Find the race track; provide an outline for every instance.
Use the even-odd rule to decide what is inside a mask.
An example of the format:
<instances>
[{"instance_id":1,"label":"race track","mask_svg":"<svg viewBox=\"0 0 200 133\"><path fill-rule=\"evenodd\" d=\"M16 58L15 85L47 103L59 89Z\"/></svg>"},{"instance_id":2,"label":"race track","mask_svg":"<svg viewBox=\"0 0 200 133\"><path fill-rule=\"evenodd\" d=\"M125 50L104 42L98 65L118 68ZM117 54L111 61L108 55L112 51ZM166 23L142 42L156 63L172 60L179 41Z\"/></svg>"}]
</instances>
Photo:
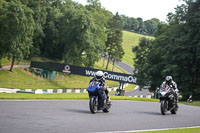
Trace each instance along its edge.
<instances>
[{"instance_id":1,"label":"race track","mask_svg":"<svg viewBox=\"0 0 200 133\"><path fill-rule=\"evenodd\" d=\"M161 115L160 110L160 104L155 102L148 102L126 101L112 101L112 107L109 113L98 112L97 114L92 114L89 112L88 101L86 100L82 101L78 100L27 100L0 100L0 133L78 133L101 132L130 131L137 130L153 129L170 128L186 127L195 126L200 126L200 107L196 107L183 105L179 105L180 107L177 115L172 115L169 113L165 116Z\"/></svg>"}]
</instances>

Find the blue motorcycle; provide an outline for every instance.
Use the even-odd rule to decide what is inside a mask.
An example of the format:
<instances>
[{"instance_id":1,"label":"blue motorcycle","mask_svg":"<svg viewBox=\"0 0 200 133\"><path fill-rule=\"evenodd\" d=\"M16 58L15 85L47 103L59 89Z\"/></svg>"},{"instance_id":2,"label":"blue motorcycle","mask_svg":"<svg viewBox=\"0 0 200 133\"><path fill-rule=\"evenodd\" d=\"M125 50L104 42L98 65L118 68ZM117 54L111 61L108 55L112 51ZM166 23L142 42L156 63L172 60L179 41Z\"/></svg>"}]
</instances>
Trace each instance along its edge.
<instances>
[{"instance_id":1,"label":"blue motorcycle","mask_svg":"<svg viewBox=\"0 0 200 133\"><path fill-rule=\"evenodd\" d=\"M107 95L106 97L105 91L102 90L102 86L100 86L100 83L96 81L92 81L89 85L87 91L88 89L89 99L90 97L89 106L91 113L95 114L98 110L103 110L103 112L109 112L109 110L111 106L110 100L109 102L107 99Z\"/></svg>"}]
</instances>

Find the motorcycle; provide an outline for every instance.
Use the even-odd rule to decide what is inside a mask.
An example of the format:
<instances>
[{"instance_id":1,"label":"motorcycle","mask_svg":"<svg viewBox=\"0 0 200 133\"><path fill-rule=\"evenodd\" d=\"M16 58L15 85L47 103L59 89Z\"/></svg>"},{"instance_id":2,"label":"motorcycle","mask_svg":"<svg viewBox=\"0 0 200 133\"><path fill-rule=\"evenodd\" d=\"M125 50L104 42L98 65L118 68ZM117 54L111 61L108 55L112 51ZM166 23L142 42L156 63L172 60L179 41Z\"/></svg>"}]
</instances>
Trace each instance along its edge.
<instances>
[{"instance_id":1,"label":"motorcycle","mask_svg":"<svg viewBox=\"0 0 200 133\"><path fill-rule=\"evenodd\" d=\"M89 85L87 90L88 90L89 97L90 99L89 104L90 112L94 114L99 110L104 110L102 111L106 113L109 112L110 106L111 108L111 103L107 98L106 93L105 95L105 91L102 90L102 86L100 86L100 83L96 81L92 81Z\"/></svg>"},{"instance_id":2,"label":"motorcycle","mask_svg":"<svg viewBox=\"0 0 200 133\"><path fill-rule=\"evenodd\" d=\"M161 105L160 107L162 115L165 115L167 111L170 111L172 114L176 114L178 110L178 106L176 102L176 100L174 94L175 93L173 89L171 89L173 88L169 86L169 87L162 89L161 88L159 93L160 95L160 101Z\"/></svg>"}]
</instances>

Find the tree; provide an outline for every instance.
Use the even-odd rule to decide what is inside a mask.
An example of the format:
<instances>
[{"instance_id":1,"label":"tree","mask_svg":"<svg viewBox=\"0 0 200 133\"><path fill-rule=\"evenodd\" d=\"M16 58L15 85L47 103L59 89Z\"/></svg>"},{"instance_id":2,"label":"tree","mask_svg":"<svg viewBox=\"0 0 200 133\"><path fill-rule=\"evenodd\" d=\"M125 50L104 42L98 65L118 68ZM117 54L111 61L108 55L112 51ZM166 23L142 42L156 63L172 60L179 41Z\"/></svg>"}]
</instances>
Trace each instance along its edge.
<instances>
[{"instance_id":1,"label":"tree","mask_svg":"<svg viewBox=\"0 0 200 133\"><path fill-rule=\"evenodd\" d=\"M134 62L134 69L135 67L134 71L135 75L137 78L137 84L142 86L146 86L150 85L149 81L148 64L147 65L148 60L148 56L150 49L151 51L152 45L152 41L144 37L142 38L141 38L138 46L134 46L132 49L132 50L135 54L135 57L133 58Z\"/></svg>"},{"instance_id":2,"label":"tree","mask_svg":"<svg viewBox=\"0 0 200 133\"><path fill-rule=\"evenodd\" d=\"M124 30L126 30L141 34L150 35L150 36L154 36L154 34L156 31L158 26L161 22L160 23L159 19L155 18L153 18L149 20L147 20L143 22L143 19L139 17L139 18L128 17L124 15L121 15L121 16L123 23L124 26L123 27Z\"/></svg>"},{"instance_id":3,"label":"tree","mask_svg":"<svg viewBox=\"0 0 200 133\"><path fill-rule=\"evenodd\" d=\"M4 30L8 28L7 26L8 26L5 22L5 21L7 18L6 14L7 10L8 4L6 1L2 0L1 2L0 0L0 26L1 24L0 29L0 68L1 66L1 60L6 53L7 53L10 46L7 44L7 40L8 42L7 38L9 38L8 34L7 32L6 34L7 30Z\"/></svg>"},{"instance_id":4,"label":"tree","mask_svg":"<svg viewBox=\"0 0 200 133\"><path fill-rule=\"evenodd\" d=\"M171 75L178 85L179 90L185 100L189 95L193 95L193 99L199 99L200 91L200 84L199 86L200 78L200 53L200 33L198 29L200 25L200 21L199 17L200 11L199 6L200 8L200 1L187 1L186 5L177 6L175 14L171 13L168 14L168 24L163 24L159 25L156 34L156 39L152 41L152 45L147 54L144 54L146 60L144 60L143 65L139 62L140 58L136 56L136 60L135 67L137 67L138 73L143 73L142 76L138 75L137 82L139 79L144 86L147 80L151 89L150 90L154 91L158 87L159 87L161 83L165 76ZM140 55L139 51L136 55ZM146 79L143 75L146 74ZM142 49L141 45L139 48ZM145 79L143 82L142 78Z\"/></svg>"},{"instance_id":5,"label":"tree","mask_svg":"<svg viewBox=\"0 0 200 133\"><path fill-rule=\"evenodd\" d=\"M145 30L145 26L142 18L138 17L140 18L137 18L138 23L139 21L138 33L144 34L145 33L144 28Z\"/></svg>"},{"instance_id":6,"label":"tree","mask_svg":"<svg viewBox=\"0 0 200 133\"><path fill-rule=\"evenodd\" d=\"M106 43L106 49L108 57L108 61L107 63L106 70L108 67L108 63L109 65L110 60L113 60L113 67L115 62L115 61L119 61L123 57L124 53L123 49L121 43L122 45L122 35L123 23L119 15L118 14L117 12L115 16L114 15L109 24L108 32L107 30L108 35Z\"/></svg>"},{"instance_id":7,"label":"tree","mask_svg":"<svg viewBox=\"0 0 200 133\"><path fill-rule=\"evenodd\" d=\"M60 29L59 30L60 23L60 17L64 14L61 11L60 7L57 7L54 2L47 8L47 18L45 26L44 24L44 29L43 31L45 35L42 42L43 42L40 47L41 54L47 57L57 59L63 59L63 51L64 51L63 47L64 47L62 43L61 44L59 35ZM58 4L58 1L57 2Z\"/></svg>"},{"instance_id":8,"label":"tree","mask_svg":"<svg viewBox=\"0 0 200 133\"><path fill-rule=\"evenodd\" d=\"M34 11L33 16L35 24L34 28L33 45L31 48L31 56L38 56L44 51L39 51L41 50L40 48L43 43L43 39L45 36L44 32L43 31L45 23L46 25L47 9L49 3L51 3L47 0L20 0L22 3Z\"/></svg>"},{"instance_id":9,"label":"tree","mask_svg":"<svg viewBox=\"0 0 200 133\"><path fill-rule=\"evenodd\" d=\"M9 2L5 2L4 0L3 6L4 10L2 11L5 11L3 17L1 17L1 23L2 21L4 22L1 26L1 31L0 29L1 35L0 33L1 39L1 41L4 47L6 45L4 55L5 53L10 57L12 57L12 62L11 66L10 71L12 71L15 60L15 59L20 60L24 57L28 56L30 53L30 48L32 44L32 39L34 26L34 22L32 14L33 14L33 11L29 8L24 5L20 2L16 0ZM4 33L1 32L3 31Z\"/></svg>"},{"instance_id":10,"label":"tree","mask_svg":"<svg viewBox=\"0 0 200 133\"><path fill-rule=\"evenodd\" d=\"M65 61L65 63L77 65L83 65L89 67L93 66L96 60L97 61L100 57L100 56L103 52L105 46L106 36L105 29L107 17L105 17L107 12L102 9L99 6L99 4L94 4L88 5L85 7L69 0L64 3L63 4L62 14L63 14L59 19L59 38L60 44L62 44L64 48L63 51L63 57Z\"/></svg>"},{"instance_id":11,"label":"tree","mask_svg":"<svg viewBox=\"0 0 200 133\"><path fill-rule=\"evenodd\" d=\"M144 21L145 29L146 33L147 31L147 34L153 36L157 29L157 27L159 24L160 23L158 19L155 18L150 20Z\"/></svg>"}]
</instances>

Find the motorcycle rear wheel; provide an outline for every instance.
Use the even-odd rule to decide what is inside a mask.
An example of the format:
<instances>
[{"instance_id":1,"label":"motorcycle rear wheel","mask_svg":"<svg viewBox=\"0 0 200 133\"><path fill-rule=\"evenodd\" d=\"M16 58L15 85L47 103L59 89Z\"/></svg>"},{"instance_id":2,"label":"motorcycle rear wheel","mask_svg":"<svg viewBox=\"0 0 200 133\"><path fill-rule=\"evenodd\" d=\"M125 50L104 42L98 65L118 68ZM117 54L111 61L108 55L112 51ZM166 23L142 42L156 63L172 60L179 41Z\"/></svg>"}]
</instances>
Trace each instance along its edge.
<instances>
[{"instance_id":1,"label":"motorcycle rear wheel","mask_svg":"<svg viewBox=\"0 0 200 133\"><path fill-rule=\"evenodd\" d=\"M176 106L172 111L171 109L171 114L176 114L177 112L177 105L174 106Z\"/></svg>"},{"instance_id":2,"label":"motorcycle rear wheel","mask_svg":"<svg viewBox=\"0 0 200 133\"><path fill-rule=\"evenodd\" d=\"M90 108L90 112L94 114L97 112L97 107L98 105L94 97L90 98L89 106Z\"/></svg>"},{"instance_id":3,"label":"motorcycle rear wheel","mask_svg":"<svg viewBox=\"0 0 200 133\"><path fill-rule=\"evenodd\" d=\"M103 110L104 113L108 113L109 111L110 110L106 108L104 109Z\"/></svg>"},{"instance_id":4,"label":"motorcycle rear wheel","mask_svg":"<svg viewBox=\"0 0 200 133\"><path fill-rule=\"evenodd\" d=\"M171 110L171 114L176 114L176 109L172 109L174 110Z\"/></svg>"}]
</instances>

